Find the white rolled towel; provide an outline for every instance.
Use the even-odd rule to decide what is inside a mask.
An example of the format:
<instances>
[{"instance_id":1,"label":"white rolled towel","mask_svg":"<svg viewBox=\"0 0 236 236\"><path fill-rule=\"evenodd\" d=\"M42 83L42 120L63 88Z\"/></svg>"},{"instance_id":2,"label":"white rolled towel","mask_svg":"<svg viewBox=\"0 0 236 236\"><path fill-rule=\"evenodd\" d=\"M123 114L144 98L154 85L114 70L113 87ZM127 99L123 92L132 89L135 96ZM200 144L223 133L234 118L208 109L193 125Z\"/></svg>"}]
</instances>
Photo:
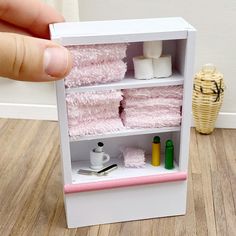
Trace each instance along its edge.
<instances>
[{"instance_id":1,"label":"white rolled towel","mask_svg":"<svg viewBox=\"0 0 236 236\"><path fill-rule=\"evenodd\" d=\"M153 63L151 58L146 58L142 56L138 56L140 57L135 57L133 58L134 68L134 77L137 79L152 79L153 77Z\"/></svg>"},{"instance_id":2,"label":"white rolled towel","mask_svg":"<svg viewBox=\"0 0 236 236\"><path fill-rule=\"evenodd\" d=\"M143 55L148 58L159 58L161 56L162 52L162 41L145 41L143 44Z\"/></svg>"},{"instance_id":3,"label":"white rolled towel","mask_svg":"<svg viewBox=\"0 0 236 236\"><path fill-rule=\"evenodd\" d=\"M157 78L168 77L172 75L172 68L171 55L162 55L161 57L154 59L153 60L153 69L154 77Z\"/></svg>"}]
</instances>

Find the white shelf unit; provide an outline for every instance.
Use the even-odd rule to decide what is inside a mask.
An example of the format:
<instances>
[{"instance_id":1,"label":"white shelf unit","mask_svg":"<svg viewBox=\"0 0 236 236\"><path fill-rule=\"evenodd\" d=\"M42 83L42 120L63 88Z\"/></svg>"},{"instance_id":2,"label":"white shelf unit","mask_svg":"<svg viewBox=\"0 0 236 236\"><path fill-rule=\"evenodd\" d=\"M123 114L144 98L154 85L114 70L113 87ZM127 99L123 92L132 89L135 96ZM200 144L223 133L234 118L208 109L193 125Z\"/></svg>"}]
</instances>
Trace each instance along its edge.
<instances>
[{"instance_id":1,"label":"white shelf unit","mask_svg":"<svg viewBox=\"0 0 236 236\"><path fill-rule=\"evenodd\" d=\"M146 19L88 22L59 23L50 25L51 39L65 46L76 45L115 43L128 42L127 59L128 71L124 80L118 82L73 88L66 88L63 80L56 82L61 144L61 154L64 190L64 196L68 228L116 222L186 214L187 177L189 144L191 113L191 105L193 65L195 42L195 29L182 18L162 18L158 19ZM180 127L170 127L147 129L125 129L121 131L101 135L68 137L68 122L65 95L72 92L81 92L114 89L143 88L169 85L183 85L182 121ZM163 40L163 52L171 54L174 72L172 76L168 78L145 80L134 80L133 75L132 56L142 55L142 41ZM160 135L162 144L162 160L164 155L164 142L168 139L173 139L175 147L175 168L167 171L163 166L163 159L161 167L152 167L148 158L145 168L136 169L124 168L120 157L120 146L138 146L146 151L147 156L151 155L152 138L156 135ZM98 141L104 142L105 151L111 156L110 164L117 163L120 168L106 176L101 177L91 176L82 176L77 173L79 168L89 168L89 151L95 146Z\"/></svg>"}]
</instances>

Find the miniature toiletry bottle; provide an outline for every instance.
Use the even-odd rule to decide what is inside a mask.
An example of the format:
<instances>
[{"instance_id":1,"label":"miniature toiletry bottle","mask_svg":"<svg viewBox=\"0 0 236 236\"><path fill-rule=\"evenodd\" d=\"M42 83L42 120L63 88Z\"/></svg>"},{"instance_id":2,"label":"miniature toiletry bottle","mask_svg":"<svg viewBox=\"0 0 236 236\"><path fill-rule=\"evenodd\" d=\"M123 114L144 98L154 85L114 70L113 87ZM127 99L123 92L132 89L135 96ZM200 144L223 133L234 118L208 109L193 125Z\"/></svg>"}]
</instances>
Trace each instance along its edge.
<instances>
[{"instance_id":1,"label":"miniature toiletry bottle","mask_svg":"<svg viewBox=\"0 0 236 236\"><path fill-rule=\"evenodd\" d=\"M174 167L174 147L173 142L172 140L168 140L166 141L165 152L165 168L168 169L173 169Z\"/></svg>"},{"instance_id":2,"label":"miniature toiletry bottle","mask_svg":"<svg viewBox=\"0 0 236 236\"><path fill-rule=\"evenodd\" d=\"M155 136L153 140L152 147L152 159L151 164L154 166L160 166L161 160L161 149L160 138L159 136Z\"/></svg>"},{"instance_id":3,"label":"miniature toiletry bottle","mask_svg":"<svg viewBox=\"0 0 236 236\"><path fill-rule=\"evenodd\" d=\"M110 156L108 154L104 153L103 148L104 144L102 142L98 142L100 143L97 143L97 147L91 150L90 153L90 168L96 170L101 170L103 167L104 163L108 162L110 160Z\"/></svg>"}]
</instances>

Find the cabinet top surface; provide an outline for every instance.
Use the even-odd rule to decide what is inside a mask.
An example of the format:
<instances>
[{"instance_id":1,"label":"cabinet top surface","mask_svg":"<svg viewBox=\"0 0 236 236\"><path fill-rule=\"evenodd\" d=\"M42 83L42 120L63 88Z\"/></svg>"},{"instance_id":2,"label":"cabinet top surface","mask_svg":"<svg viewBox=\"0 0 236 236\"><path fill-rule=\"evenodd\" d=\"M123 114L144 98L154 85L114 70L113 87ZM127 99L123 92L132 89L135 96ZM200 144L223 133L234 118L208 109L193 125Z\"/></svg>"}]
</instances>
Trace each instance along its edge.
<instances>
[{"instance_id":1,"label":"cabinet top surface","mask_svg":"<svg viewBox=\"0 0 236 236\"><path fill-rule=\"evenodd\" d=\"M64 42L64 44L70 44L75 43L82 44L84 38L90 43L97 42L91 39L98 38L102 36L104 41L107 39L115 42L124 41L137 41L133 40L132 36L142 40L149 40L141 37L145 35L150 35L154 34L164 38L164 37L172 39L176 34L176 38L187 38L187 31L194 28L181 17L172 17L170 18L154 18L142 19L120 20L105 21L71 22L51 24L50 26L51 38L55 40L61 40L63 45L63 37L65 39L79 38L79 40L70 41Z\"/></svg>"}]
</instances>

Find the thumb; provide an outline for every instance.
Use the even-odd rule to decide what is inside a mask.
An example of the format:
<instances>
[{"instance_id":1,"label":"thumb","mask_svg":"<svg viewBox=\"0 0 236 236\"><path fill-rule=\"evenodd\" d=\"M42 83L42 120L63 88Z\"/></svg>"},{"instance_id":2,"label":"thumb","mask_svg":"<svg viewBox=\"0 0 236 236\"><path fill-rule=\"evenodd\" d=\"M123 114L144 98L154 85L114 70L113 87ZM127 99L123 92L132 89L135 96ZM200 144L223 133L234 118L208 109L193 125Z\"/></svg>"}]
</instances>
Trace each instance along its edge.
<instances>
[{"instance_id":1,"label":"thumb","mask_svg":"<svg viewBox=\"0 0 236 236\"><path fill-rule=\"evenodd\" d=\"M72 60L70 55L67 49L51 41L16 34L8 33L0 33L0 76L6 77L17 80L28 81L48 81L57 80L62 78L66 76L69 72L72 66Z\"/></svg>"}]
</instances>

